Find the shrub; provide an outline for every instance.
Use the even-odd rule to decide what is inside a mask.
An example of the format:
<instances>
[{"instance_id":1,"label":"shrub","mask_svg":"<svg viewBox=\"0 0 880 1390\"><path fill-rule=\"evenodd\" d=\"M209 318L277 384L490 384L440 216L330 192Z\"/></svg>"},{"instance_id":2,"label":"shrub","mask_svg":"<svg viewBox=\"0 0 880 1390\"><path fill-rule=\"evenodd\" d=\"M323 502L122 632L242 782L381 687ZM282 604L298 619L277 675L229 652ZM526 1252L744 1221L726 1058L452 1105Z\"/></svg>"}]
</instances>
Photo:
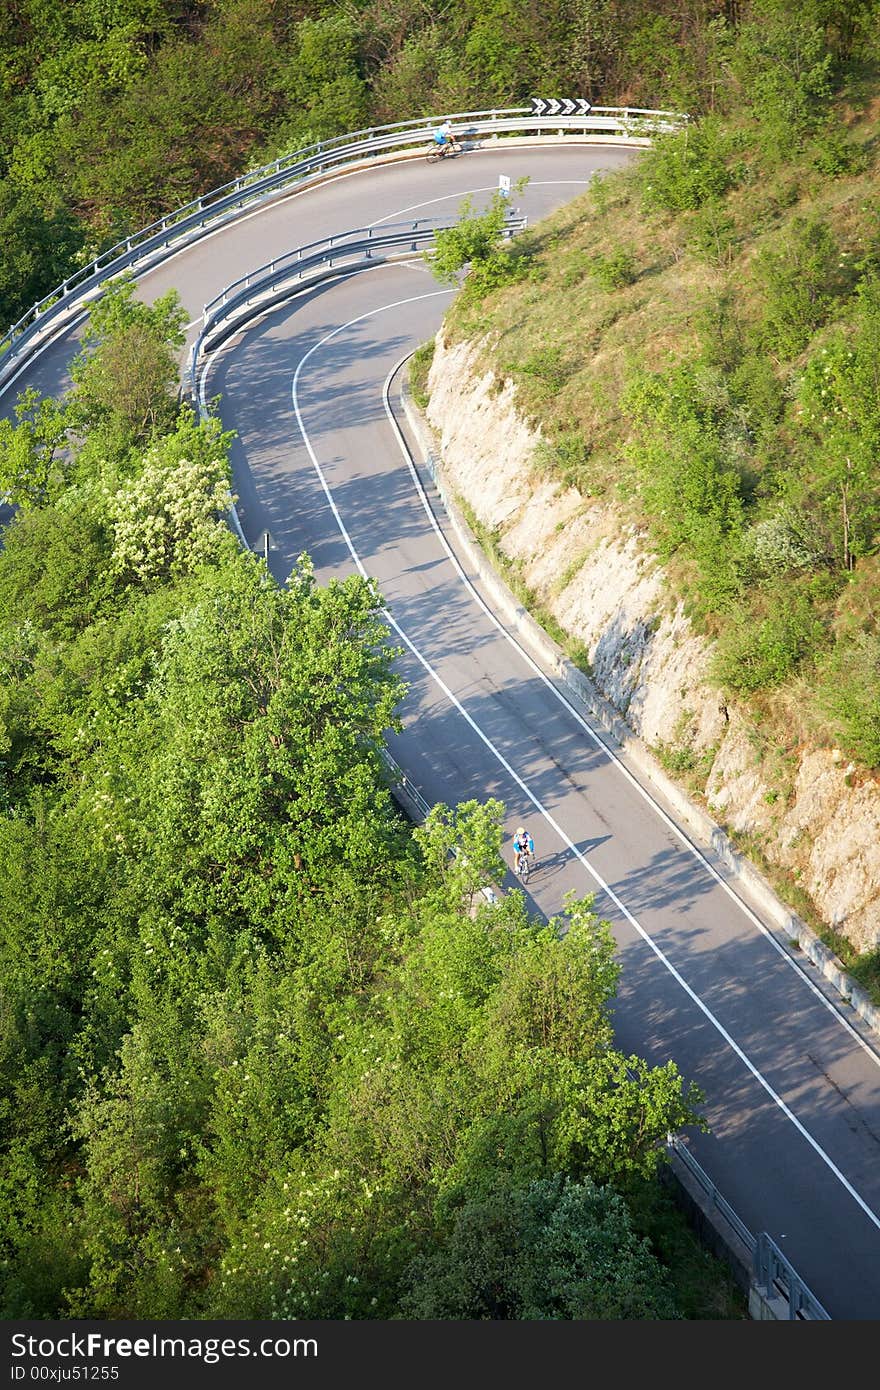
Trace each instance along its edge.
<instances>
[{"instance_id":1,"label":"shrub","mask_svg":"<svg viewBox=\"0 0 880 1390\"><path fill-rule=\"evenodd\" d=\"M741 526L742 503L739 471L730 464L729 403L714 376L690 367L679 367L667 375L646 374L633 380L625 392L624 407L632 412L635 430L626 452L639 473L645 504L651 516L654 538L662 559L667 559L682 545L707 566L707 575L717 567L719 547L727 537L738 534Z\"/></svg>"},{"instance_id":2,"label":"shrub","mask_svg":"<svg viewBox=\"0 0 880 1390\"><path fill-rule=\"evenodd\" d=\"M455 285L463 268L470 266L462 295L466 301L478 300L490 291L525 278L534 271L528 254L518 248L501 244L508 210L508 201L497 189L486 209L481 215L474 211L472 199L468 195L459 207L459 220L453 227L437 231L433 251L423 253L436 279L445 284ZM517 181L516 192L521 191L528 179Z\"/></svg>"},{"instance_id":3,"label":"shrub","mask_svg":"<svg viewBox=\"0 0 880 1390\"><path fill-rule=\"evenodd\" d=\"M409 384L412 396L418 407L423 410L428 406L429 397L427 386L427 380L435 349L435 339L432 338L419 346L414 352L410 361L409 376Z\"/></svg>"},{"instance_id":4,"label":"shrub","mask_svg":"<svg viewBox=\"0 0 880 1390\"><path fill-rule=\"evenodd\" d=\"M876 455L880 446L880 406L877 387L877 363L880 350L880 281L872 275L861 280L855 298L852 330L835 332L807 364L797 388L804 422L813 442L808 490L844 568L852 570L858 557L875 551L880 523L880 492L877 485Z\"/></svg>"},{"instance_id":5,"label":"shrub","mask_svg":"<svg viewBox=\"0 0 880 1390\"><path fill-rule=\"evenodd\" d=\"M722 686L738 693L749 693L778 686L820 651L825 639L825 627L805 593L786 589L768 596L765 615L757 621L752 615L745 613L720 637L713 661L712 674Z\"/></svg>"},{"instance_id":6,"label":"shrub","mask_svg":"<svg viewBox=\"0 0 880 1390\"><path fill-rule=\"evenodd\" d=\"M817 695L818 703L830 719L840 741L852 755L869 767L880 767L880 634L874 630L841 633L822 670Z\"/></svg>"},{"instance_id":7,"label":"shrub","mask_svg":"<svg viewBox=\"0 0 880 1390\"><path fill-rule=\"evenodd\" d=\"M590 272L603 289L610 291L633 283L637 277L635 258L631 252L619 246L608 255L596 254L590 267Z\"/></svg>"},{"instance_id":8,"label":"shrub","mask_svg":"<svg viewBox=\"0 0 880 1390\"><path fill-rule=\"evenodd\" d=\"M516 283L533 276L536 268L530 263L530 258L512 247L501 247L484 257L474 262L463 287L463 295L467 301L481 299L487 294L506 285Z\"/></svg>"},{"instance_id":9,"label":"shrub","mask_svg":"<svg viewBox=\"0 0 880 1390\"><path fill-rule=\"evenodd\" d=\"M755 264L759 285L763 289L765 304L762 337L768 349L784 361L796 357L808 343L814 332L825 322L839 286L839 252L832 230L816 216L795 218L790 229L770 248L766 248L757 255Z\"/></svg>"},{"instance_id":10,"label":"shrub","mask_svg":"<svg viewBox=\"0 0 880 1390\"><path fill-rule=\"evenodd\" d=\"M698 256L716 266L727 264L731 257L735 234L735 225L733 220L725 210L723 203L718 198L709 198L695 214L688 240L688 246Z\"/></svg>"},{"instance_id":11,"label":"shrub","mask_svg":"<svg viewBox=\"0 0 880 1390\"><path fill-rule=\"evenodd\" d=\"M435 277L442 283L455 284L460 270L468 264L487 260L495 254L505 223L507 206L504 198L496 192L487 210L481 214L476 213L470 195L464 199L459 208L459 220L453 227L437 231L433 251L425 253L425 257Z\"/></svg>"},{"instance_id":12,"label":"shrub","mask_svg":"<svg viewBox=\"0 0 880 1390\"><path fill-rule=\"evenodd\" d=\"M571 366L563 361L561 350L555 347L545 347L538 349L514 369L524 375L538 379L555 392L561 389L571 374Z\"/></svg>"},{"instance_id":13,"label":"shrub","mask_svg":"<svg viewBox=\"0 0 880 1390\"><path fill-rule=\"evenodd\" d=\"M673 212L697 210L707 202L721 198L738 179L740 172L727 166L733 150L732 139L715 119L707 118L698 124L686 126L684 130L668 135L655 136L653 145L640 162L642 201L647 208Z\"/></svg>"},{"instance_id":14,"label":"shrub","mask_svg":"<svg viewBox=\"0 0 880 1390\"><path fill-rule=\"evenodd\" d=\"M782 385L774 370L773 365L763 353L746 351L731 373L729 384L732 396L744 407L753 435L771 434L780 419L784 406L784 395Z\"/></svg>"},{"instance_id":15,"label":"shrub","mask_svg":"<svg viewBox=\"0 0 880 1390\"><path fill-rule=\"evenodd\" d=\"M762 574L768 576L780 576L794 572L812 570L826 558L824 548L816 540L815 529L807 515L796 507L785 505L772 515L752 526L744 538L744 552L753 559Z\"/></svg>"},{"instance_id":16,"label":"shrub","mask_svg":"<svg viewBox=\"0 0 880 1390\"><path fill-rule=\"evenodd\" d=\"M553 440L542 440L535 452L535 462L538 468L563 482L567 486L576 488L585 495L595 495L605 490L605 480L596 477L589 471L590 448L583 436L577 431L563 432Z\"/></svg>"},{"instance_id":17,"label":"shrub","mask_svg":"<svg viewBox=\"0 0 880 1390\"><path fill-rule=\"evenodd\" d=\"M864 151L847 138L846 132L834 119L830 119L817 134L812 151L812 161L816 169L829 177L836 177L857 172L865 168L866 158Z\"/></svg>"}]
</instances>

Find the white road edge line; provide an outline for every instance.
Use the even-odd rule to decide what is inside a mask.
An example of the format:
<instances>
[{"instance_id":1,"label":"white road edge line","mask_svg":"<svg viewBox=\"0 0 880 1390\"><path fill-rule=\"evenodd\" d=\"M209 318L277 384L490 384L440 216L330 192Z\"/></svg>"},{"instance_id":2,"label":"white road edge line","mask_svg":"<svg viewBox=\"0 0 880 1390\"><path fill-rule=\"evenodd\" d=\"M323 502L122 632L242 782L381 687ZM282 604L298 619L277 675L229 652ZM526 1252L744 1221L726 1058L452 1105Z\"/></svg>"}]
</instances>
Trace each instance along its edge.
<instances>
[{"instance_id":1,"label":"white road edge line","mask_svg":"<svg viewBox=\"0 0 880 1390\"><path fill-rule=\"evenodd\" d=\"M797 1130L879 1231L880 1219L874 1212L735 1041L617 896L593 868L523 780L464 708L453 693L395 620L389 609L384 606L383 611L388 623L495 758L575 856L590 876L607 895L781 1111ZM294 373L291 390L292 402L303 441L337 524L358 571L365 579L369 577L342 519L302 418L298 396L298 385L303 368L312 356L328 342L356 324L386 311L453 291L437 291L391 302L357 316L332 330L311 347L300 360Z\"/></svg>"}]
</instances>

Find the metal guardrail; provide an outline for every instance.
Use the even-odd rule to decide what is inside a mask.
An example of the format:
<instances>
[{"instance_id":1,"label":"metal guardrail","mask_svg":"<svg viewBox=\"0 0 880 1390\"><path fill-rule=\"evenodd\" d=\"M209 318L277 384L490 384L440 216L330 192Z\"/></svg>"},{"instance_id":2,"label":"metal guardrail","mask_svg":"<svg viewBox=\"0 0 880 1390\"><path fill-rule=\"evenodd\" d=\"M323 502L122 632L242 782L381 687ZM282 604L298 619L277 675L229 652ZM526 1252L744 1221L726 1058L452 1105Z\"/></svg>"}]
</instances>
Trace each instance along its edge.
<instances>
[{"instance_id":1,"label":"metal guardrail","mask_svg":"<svg viewBox=\"0 0 880 1390\"><path fill-rule=\"evenodd\" d=\"M757 1236L753 1265L754 1283L769 1297L781 1297L788 1305L788 1320L832 1320L828 1313L799 1277L793 1267L766 1231Z\"/></svg>"},{"instance_id":2,"label":"metal guardrail","mask_svg":"<svg viewBox=\"0 0 880 1390\"><path fill-rule=\"evenodd\" d=\"M426 800L418 788L407 775L386 748L381 748L380 757L389 775L393 790L396 786L416 807L423 820L426 818L432 808L431 804Z\"/></svg>"},{"instance_id":3,"label":"metal guardrail","mask_svg":"<svg viewBox=\"0 0 880 1390\"><path fill-rule=\"evenodd\" d=\"M424 250L433 244L436 233L456 226L456 219L422 218L410 222L350 230L295 248L225 287L204 309L202 327L190 350L188 373L193 402L197 400L197 375L199 359L210 343L214 347L240 323L259 309L287 296L310 278L322 277L329 270L344 271L362 262ZM508 239L527 225L527 217L508 210L502 234Z\"/></svg>"},{"instance_id":4,"label":"metal guardrail","mask_svg":"<svg viewBox=\"0 0 880 1390\"><path fill-rule=\"evenodd\" d=\"M413 147L427 143L438 118L434 116L364 129L310 145L261 167L211 191L116 243L62 282L29 309L0 338L0 375L27 358L28 349L52 326L61 326L103 282L138 263L155 264L227 220L233 220L246 208L323 177L331 170L338 170L384 154L406 155ZM459 113L450 117L464 143L478 145L483 137L495 138L502 134L536 136L569 132L617 134L625 138L648 138L653 134L678 129L689 117L672 111L600 107L583 116L534 117L527 107Z\"/></svg>"},{"instance_id":5,"label":"metal guardrail","mask_svg":"<svg viewBox=\"0 0 880 1390\"><path fill-rule=\"evenodd\" d=\"M206 325L218 315L219 310L243 291L279 272L294 271L300 274L321 260L332 266L335 261L356 249L368 260L374 251L396 246L415 252L431 242L436 231L448 229L456 224L457 219L426 217L403 223L386 223L378 227L357 228L323 238L296 248L249 272L220 291L204 308L204 317ZM525 217L510 213L505 222L505 233L522 230L526 223Z\"/></svg>"},{"instance_id":6,"label":"metal guardrail","mask_svg":"<svg viewBox=\"0 0 880 1390\"><path fill-rule=\"evenodd\" d=\"M826 1310L799 1276L793 1266L766 1231L753 1236L685 1145L672 1134L666 1138L668 1146L682 1162L706 1194L711 1204L724 1218L751 1255L751 1281L767 1300L782 1299L788 1307L788 1320L832 1320Z\"/></svg>"},{"instance_id":7,"label":"metal guardrail","mask_svg":"<svg viewBox=\"0 0 880 1390\"><path fill-rule=\"evenodd\" d=\"M756 1246L756 1240L754 1236L741 1220L685 1145L673 1135L669 1135L667 1139L668 1146L684 1164L709 1198L711 1205L719 1211L748 1250L753 1256Z\"/></svg>"}]
</instances>

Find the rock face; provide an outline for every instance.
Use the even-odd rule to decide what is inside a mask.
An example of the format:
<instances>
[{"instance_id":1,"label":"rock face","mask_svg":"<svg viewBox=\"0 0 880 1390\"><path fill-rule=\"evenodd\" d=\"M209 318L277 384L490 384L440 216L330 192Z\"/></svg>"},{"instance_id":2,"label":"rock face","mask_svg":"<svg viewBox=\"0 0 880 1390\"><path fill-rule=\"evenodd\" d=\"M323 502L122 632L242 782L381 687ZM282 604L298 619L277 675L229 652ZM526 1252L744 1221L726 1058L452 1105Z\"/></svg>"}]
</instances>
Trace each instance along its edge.
<instances>
[{"instance_id":1,"label":"rock face","mask_svg":"<svg viewBox=\"0 0 880 1390\"><path fill-rule=\"evenodd\" d=\"M611 501L590 499L543 477L533 459L541 437L517 415L514 386L478 368L475 344L447 345L439 334L428 382L428 420L439 437L446 483L466 502L558 624L586 650L596 688L619 710L634 733L655 749L662 746L684 759L704 758L710 769L705 791L710 812L735 830L759 837L766 859L786 871L810 895L818 913L863 952L880 945L880 781L861 775L834 749L805 748L785 771L766 757L745 712L726 705L705 677L712 648L692 630L681 606L670 597L663 572L636 529L624 526Z\"/></svg>"}]
</instances>

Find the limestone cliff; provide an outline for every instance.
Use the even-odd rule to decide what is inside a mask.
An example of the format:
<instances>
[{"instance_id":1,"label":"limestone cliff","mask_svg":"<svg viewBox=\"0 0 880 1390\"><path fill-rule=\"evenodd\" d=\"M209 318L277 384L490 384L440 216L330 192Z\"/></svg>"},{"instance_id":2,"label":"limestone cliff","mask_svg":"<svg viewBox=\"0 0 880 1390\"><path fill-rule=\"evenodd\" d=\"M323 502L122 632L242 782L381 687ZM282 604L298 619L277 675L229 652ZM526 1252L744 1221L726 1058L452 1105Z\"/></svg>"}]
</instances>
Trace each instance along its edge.
<instances>
[{"instance_id":1,"label":"limestone cliff","mask_svg":"<svg viewBox=\"0 0 880 1390\"><path fill-rule=\"evenodd\" d=\"M663 571L636 530L624 526L612 502L586 498L541 476L534 454L541 438L517 415L514 387L479 369L474 344L446 344L439 334L428 382L428 419L440 440L446 482L469 506L559 625L587 651L595 685L645 743L708 763L705 794L710 812L734 830L758 837L767 860L786 872L810 895L819 914L863 952L880 944L880 781L856 773L836 749L804 747L783 776L756 736L746 710L726 705L706 679L711 646L692 629L680 604L671 598Z\"/></svg>"}]
</instances>

